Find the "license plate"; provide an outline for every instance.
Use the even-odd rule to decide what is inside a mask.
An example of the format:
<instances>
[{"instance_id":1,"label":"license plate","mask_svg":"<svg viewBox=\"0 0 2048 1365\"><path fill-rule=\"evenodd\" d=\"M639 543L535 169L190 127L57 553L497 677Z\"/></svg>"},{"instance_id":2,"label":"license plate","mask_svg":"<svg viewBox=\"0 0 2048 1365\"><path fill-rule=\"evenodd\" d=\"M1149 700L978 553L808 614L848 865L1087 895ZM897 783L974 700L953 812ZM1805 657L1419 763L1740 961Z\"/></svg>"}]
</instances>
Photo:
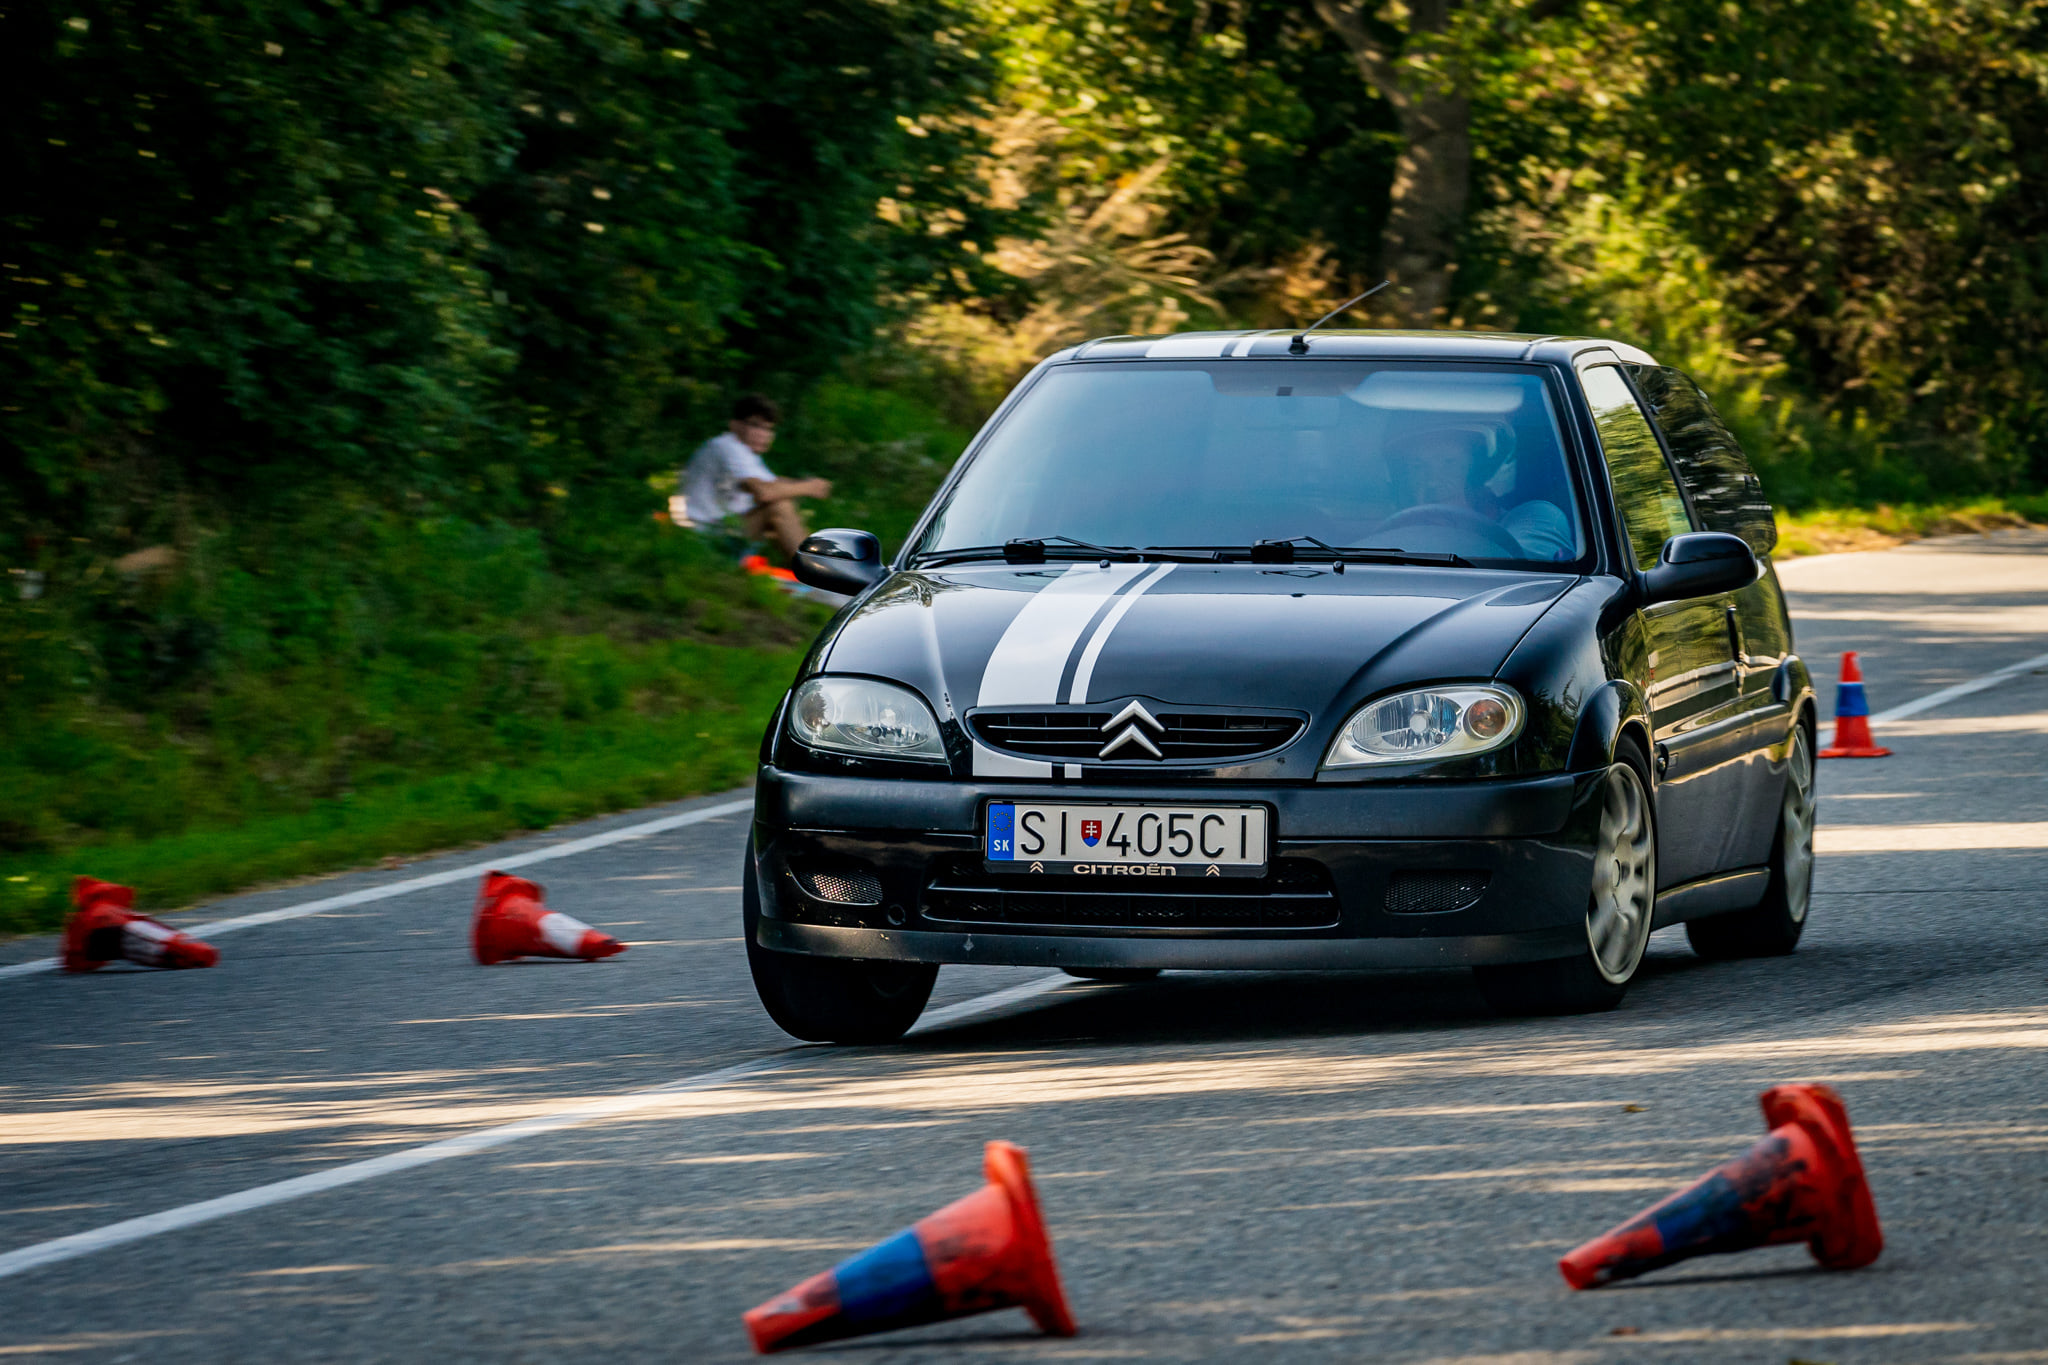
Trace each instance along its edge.
<instances>
[{"instance_id":1,"label":"license plate","mask_svg":"<svg viewBox=\"0 0 2048 1365\"><path fill-rule=\"evenodd\" d=\"M1268 810L1260 806L1092 805L1057 803L993 802L986 808L985 867L991 871L1110 876L1199 877L1264 876L1268 852Z\"/></svg>"}]
</instances>

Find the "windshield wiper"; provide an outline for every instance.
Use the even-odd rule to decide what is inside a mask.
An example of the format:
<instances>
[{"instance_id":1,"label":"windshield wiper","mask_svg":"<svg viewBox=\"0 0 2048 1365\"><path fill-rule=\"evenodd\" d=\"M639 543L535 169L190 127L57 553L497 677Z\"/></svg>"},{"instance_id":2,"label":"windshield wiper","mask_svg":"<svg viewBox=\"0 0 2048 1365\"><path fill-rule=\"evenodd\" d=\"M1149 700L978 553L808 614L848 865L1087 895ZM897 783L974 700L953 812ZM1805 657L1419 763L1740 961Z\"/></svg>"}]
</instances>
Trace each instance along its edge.
<instances>
[{"instance_id":1,"label":"windshield wiper","mask_svg":"<svg viewBox=\"0 0 2048 1365\"><path fill-rule=\"evenodd\" d=\"M1287 538L1259 540L1248 547L1212 547L1226 554L1243 554L1253 563L1290 564L1307 557L1326 558L1334 562L1339 573L1346 562L1406 565L1437 565L1455 567L1472 567L1470 560L1454 552L1409 551L1396 547L1364 547L1334 546L1307 534ZM1304 541L1309 548L1306 555L1297 547Z\"/></svg>"},{"instance_id":2,"label":"windshield wiper","mask_svg":"<svg viewBox=\"0 0 2048 1365\"><path fill-rule=\"evenodd\" d=\"M1012 564L1043 564L1049 559L1072 560L1090 559L1135 561L1214 562L1220 557L1213 549L1193 550L1155 547L1103 546L1065 536L1050 536L1041 538L1013 539L1001 545L957 548L918 555L912 562L913 567L935 566L979 560L999 559Z\"/></svg>"},{"instance_id":3,"label":"windshield wiper","mask_svg":"<svg viewBox=\"0 0 2048 1365\"><path fill-rule=\"evenodd\" d=\"M908 566L912 568L944 565L979 560L1004 560L1007 556L1007 547L1003 545L984 545L921 553L912 557Z\"/></svg>"},{"instance_id":4,"label":"windshield wiper","mask_svg":"<svg viewBox=\"0 0 2048 1365\"><path fill-rule=\"evenodd\" d=\"M1137 560L1143 557L1140 551L1130 546L1103 547L1062 535L1035 539L1013 539L1001 545L966 547L920 554L913 559L912 567L934 566L978 560L999 559L1011 564L1043 564L1050 558L1068 559Z\"/></svg>"}]
</instances>

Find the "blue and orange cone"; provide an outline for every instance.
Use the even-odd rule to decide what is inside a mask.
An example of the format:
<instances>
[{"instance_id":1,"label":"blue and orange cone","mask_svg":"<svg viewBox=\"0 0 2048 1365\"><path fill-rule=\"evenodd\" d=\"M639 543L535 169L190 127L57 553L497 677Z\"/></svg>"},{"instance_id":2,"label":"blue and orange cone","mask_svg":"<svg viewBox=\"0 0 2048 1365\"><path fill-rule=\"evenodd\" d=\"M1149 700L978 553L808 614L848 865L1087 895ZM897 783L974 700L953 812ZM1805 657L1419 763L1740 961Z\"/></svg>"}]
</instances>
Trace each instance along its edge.
<instances>
[{"instance_id":1,"label":"blue and orange cone","mask_svg":"<svg viewBox=\"0 0 2048 1365\"><path fill-rule=\"evenodd\" d=\"M1835 706L1835 736L1833 744L1819 752L1821 758L1872 758L1889 756L1892 750L1874 745L1869 726L1869 709L1856 651L1848 651L1843 656Z\"/></svg>"},{"instance_id":2,"label":"blue and orange cone","mask_svg":"<svg viewBox=\"0 0 2048 1365\"><path fill-rule=\"evenodd\" d=\"M888 1239L748 1312L744 1320L756 1351L765 1354L811 1344L920 1325L1012 1307L1023 1307L1044 1333L1072 1337L1078 1330L1067 1306L1031 1180L1026 1151L1008 1142L994 1141L986 1145L984 1163L988 1184Z\"/></svg>"},{"instance_id":3,"label":"blue and orange cone","mask_svg":"<svg viewBox=\"0 0 2048 1365\"><path fill-rule=\"evenodd\" d=\"M1749 1151L1711 1170L1701 1180L1568 1254L1558 1265L1573 1289L1585 1289L1633 1277L1694 1257L1806 1241L1815 1260L1828 1269L1856 1269L1876 1261L1883 1248L1881 1229L1841 1098L1824 1085L1795 1084L1775 1087L1759 1096L1769 1133Z\"/></svg>"}]
</instances>

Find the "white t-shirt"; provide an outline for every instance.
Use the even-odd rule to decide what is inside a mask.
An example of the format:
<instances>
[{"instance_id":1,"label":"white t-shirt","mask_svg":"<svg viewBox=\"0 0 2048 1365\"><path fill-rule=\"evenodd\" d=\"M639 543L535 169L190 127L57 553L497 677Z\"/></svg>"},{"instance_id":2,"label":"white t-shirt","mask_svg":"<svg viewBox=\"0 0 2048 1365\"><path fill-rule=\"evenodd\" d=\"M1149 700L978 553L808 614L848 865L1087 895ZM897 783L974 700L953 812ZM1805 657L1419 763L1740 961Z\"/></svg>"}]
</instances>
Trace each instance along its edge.
<instances>
[{"instance_id":1,"label":"white t-shirt","mask_svg":"<svg viewBox=\"0 0 2048 1365\"><path fill-rule=\"evenodd\" d=\"M702 523L715 523L728 516L741 515L754 509L757 500L740 485L743 480L773 481L776 477L759 454L729 431L709 439L698 448L684 470L680 482L690 520Z\"/></svg>"}]
</instances>

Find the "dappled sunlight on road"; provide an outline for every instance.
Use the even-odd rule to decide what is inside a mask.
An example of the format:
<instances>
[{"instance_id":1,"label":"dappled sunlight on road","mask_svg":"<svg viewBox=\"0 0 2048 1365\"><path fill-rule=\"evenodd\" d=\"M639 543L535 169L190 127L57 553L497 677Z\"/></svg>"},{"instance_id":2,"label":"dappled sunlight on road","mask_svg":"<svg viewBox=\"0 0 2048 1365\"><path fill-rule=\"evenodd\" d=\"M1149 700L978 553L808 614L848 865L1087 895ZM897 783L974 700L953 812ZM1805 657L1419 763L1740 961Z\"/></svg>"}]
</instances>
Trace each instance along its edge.
<instances>
[{"instance_id":1,"label":"dappled sunlight on road","mask_svg":"<svg viewBox=\"0 0 2048 1365\"><path fill-rule=\"evenodd\" d=\"M1171 1048L1104 1040L1083 1051L1015 1042L1078 1008L1088 1017L1177 1008L1168 983L1052 999L1036 1011L932 1036L921 1048L795 1051L780 1066L584 1127L573 1151L492 1155L408 1212L421 1227L462 1224L470 1189L571 1216L538 1219L533 1235L478 1248L448 1243L328 1292L358 1293L405 1281L557 1284L564 1273L642 1284L747 1283L764 1296L862 1248L974 1185L979 1142L1001 1134L1030 1143L1063 1262L1081 1286L1112 1284L1134 1263L1229 1261L1239 1231L1321 1219L1314 1247L1268 1246L1267 1294L1164 1300L1056 1349L1002 1320L937 1329L901 1348L1065 1359L1179 1357L1203 1341L1262 1351L1319 1343L1355 1354L1383 1341L1390 1320L1410 1331L1453 1332L1472 1314L1556 1313L1563 1290L1550 1266L1561 1251L1751 1143L1761 1129L1751 1096L1762 1081L1827 1076L1848 1086L1882 1206L1901 1181L2048 1147L2048 1116L2010 1107L1965 1115L1886 1114L1871 1090L1965 1069L1978 1057L2048 1048L2048 1012L1957 1008L1886 1021L1695 1041L1678 1025L1611 1018L1556 1031L1494 1026L1400 1027L1295 1045L1223 1038ZM1656 1276L1622 1292L1562 1299L1585 1328L1558 1349L1463 1356L1376 1352L1374 1359L1427 1362L1672 1362L1708 1346L1793 1351L1878 1345L1922 1359L1936 1342L1954 1351L1991 1326L1891 1305L1883 1275L1830 1278L1794 1247ZM1746 1321L1721 1312L1730 1284L1788 1287L1776 1310ZM1393 1243L1419 1251L1416 1263L1359 1283L1345 1266ZM1704 1090L1723 1097L1704 1107L1670 1097ZM1542 1159L1530 1161L1532 1133L1550 1133ZM1248 1109L1237 1099L1259 1094L1277 1102ZM1817 1275L1841 1292L1813 1297Z\"/></svg>"},{"instance_id":2,"label":"dappled sunlight on road","mask_svg":"<svg viewBox=\"0 0 2048 1365\"><path fill-rule=\"evenodd\" d=\"M913 1055L898 1053L819 1057L712 1089L680 1094L623 1122L812 1110L965 1111L986 1115L1029 1106L1261 1091L1356 1097L1363 1090L1412 1082L1543 1076L1621 1078L1681 1073L1705 1067L1779 1063L1782 1080L1808 1079L1829 1063L2012 1049L2048 1050L2048 1014L2014 1011L1985 1014L1940 1014L1800 1037L1766 1036L1714 1044L1655 1044L1648 1029L1626 1030L1610 1041L1534 1039L1518 1034L1461 1046L1400 1049L1383 1040L1369 1053L1308 1054L1280 1047L1197 1056L1166 1057L1148 1053L1121 1061L1006 1050ZM1545 1104L1536 1110L1555 1121L1564 1106Z\"/></svg>"},{"instance_id":3,"label":"dappled sunlight on road","mask_svg":"<svg viewBox=\"0 0 2048 1365\"><path fill-rule=\"evenodd\" d=\"M2048 849L2048 822L1953 822L1929 824L1893 824L1821 825L1815 832L1815 851L1822 855L1908 853L1987 849Z\"/></svg>"},{"instance_id":4,"label":"dappled sunlight on road","mask_svg":"<svg viewBox=\"0 0 2048 1365\"><path fill-rule=\"evenodd\" d=\"M1980 1330L1981 1324L1969 1322L1912 1322L1880 1324L1849 1324L1826 1326L1761 1328L1704 1327L1647 1331L1630 1335L1633 1343L1656 1344L1723 1342L1775 1342L1871 1340Z\"/></svg>"},{"instance_id":5,"label":"dappled sunlight on road","mask_svg":"<svg viewBox=\"0 0 2048 1365\"><path fill-rule=\"evenodd\" d=\"M2048 712L2035 711L2022 714L2000 714L1936 717L1924 715L1885 724L1886 738L1949 737L1975 735L1991 735L2009 737L2048 735ZM1876 794L1866 794L1859 799L1876 799ZM1901 793L1900 796L1919 796L1925 793Z\"/></svg>"},{"instance_id":6,"label":"dappled sunlight on road","mask_svg":"<svg viewBox=\"0 0 2048 1365\"><path fill-rule=\"evenodd\" d=\"M1657 1043L1657 1027L1622 1028L1610 1040L1539 1038L1487 1028L1471 1043L1403 1047L1399 1036L1367 1037L1363 1047L1308 1054L1287 1046L1220 1047L1198 1055L1143 1053L1106 1057L1009 1048L853 1054L797 1054L777 1070L658 1100L620 1123L643 1124L709 1117L845 1110L991 1115L1026 1107L1261 1092L1345 1098L1345 1120L1511 1117L1522 1123L1571 1128L1601 1101L1553 1100L1531 1105L1412 1104L1359 1108L1362 1092L1458 1078L1575 1077L1614 1079L1672 1074L1708 1067L1777 1067L1777 1080L1845 1078L1840 1065L1986 1051L2048 1049L2048 1013L2003 1011L1933 1015L1798 1036L1763 1036L1709 1044ZM90 1087L59 1101L29 1103L0 1116L0 1145L201 1137L334 1127L355 1143L419 1139L427 1131L477 1127L547 1114L606 1090L602 1067L590 1066L588 1083L571 1096L507 1093L493 1082L531 1076L531 1067L234 1082L146 1082ZM1338 1121L1295 1113L1256 1121L1265 1126ZM1860 1070L1846 1075L1892 1078L1915 1072ZM546 1069L559 1082L563 1067Z\"/></svg>"},{"instance_id":7,"label":"dappled sunlight on road","mask_svg":"<svg viewBox=\"0 0 2048 1365\"><path fill-rule=\"evenodd\" d=\"M9 1112L0 1113L0 1146L229 1136L325 1128L350 1129L358 1139L417 1142L423 1130L472 1128L552 1112L561 1102L545 1094L520 1094L493 1088L492 1081L561 1073L560 1065L427 1071L338 1077L207 1082L147 1081L81 1087L62 1099L11 1100ZM591 1085L602 1085L602 1069L591 1067Z\"/></svg>"},{"instance_id":8,"label":"dappled sunlight on road","mask_svg":"<svg viewBox=\"0 0 2048 1365\"><path fill-rule=\"evenodd\" d=\"M160 1329L127 1331L84 1331L28 1342L0 1345L0 1358L46 1355L120 1347L155 1339L193 1334L192 1329Z\"/></svg>"}]
</instances>

